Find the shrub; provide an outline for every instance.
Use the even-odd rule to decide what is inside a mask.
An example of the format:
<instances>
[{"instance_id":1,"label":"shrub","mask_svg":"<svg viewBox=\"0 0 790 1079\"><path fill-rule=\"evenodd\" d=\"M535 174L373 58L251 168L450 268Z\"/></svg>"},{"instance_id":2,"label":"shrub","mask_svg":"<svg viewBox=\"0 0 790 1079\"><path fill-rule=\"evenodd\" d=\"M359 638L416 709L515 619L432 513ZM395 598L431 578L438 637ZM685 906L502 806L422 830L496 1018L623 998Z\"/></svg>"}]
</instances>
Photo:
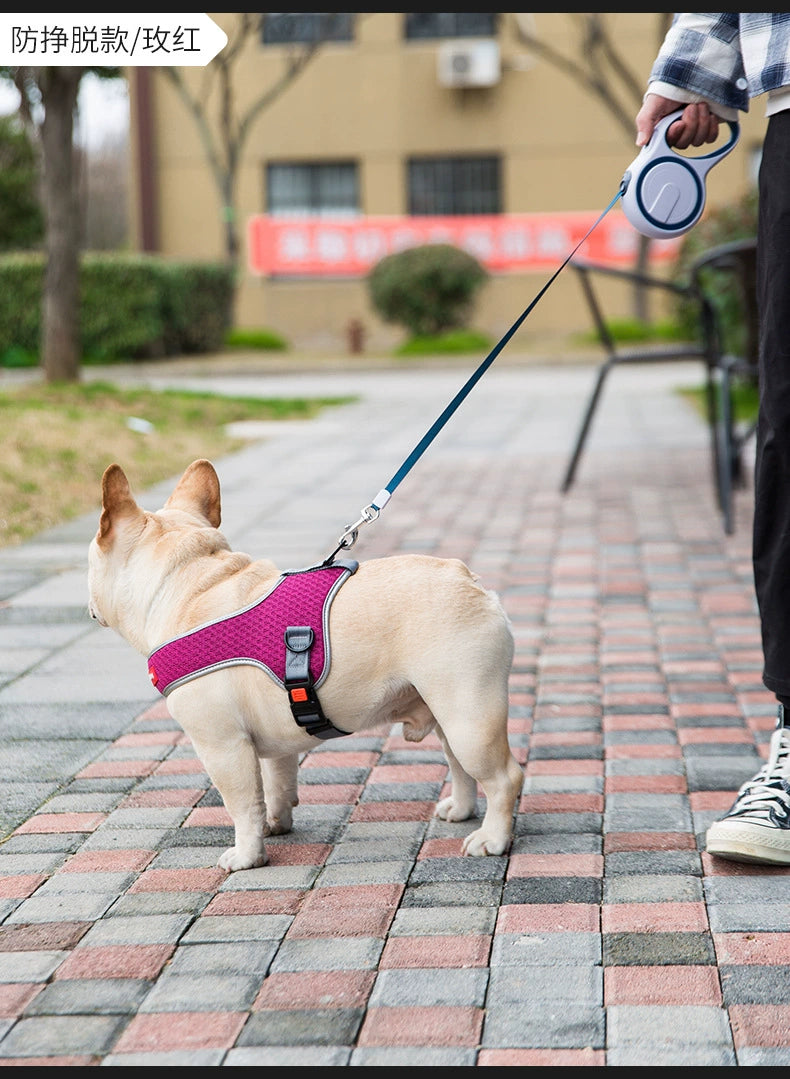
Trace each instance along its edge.
<instances>
[{"instance_id":1,"label":"shrub","mask_svg":"<svg viewBox=\"0 0 790 1079\"><path fill-rule=\"evenodd\" d=\"M486 335L472 330L453 330L439 335L431 336L413 336L396 349L396 354L403 356L434 354L447 354L480 352L490 350L492 343L491 339Z\"/></svg>"},{"instance_id":2,"label":"shrub","mask_svg":"<svg viewBox=\"0 0 790 1079\"><path fill-rule=\"evenodd\" d=\"M230 348L256 350L285 350L288 344L277 332L264 328L259 329L233 329L225 336L225 347Z\"/></svg>"},{"instance_id":3,"label":"shrub","mask_svg":"<svg viewBox=\"0 0 790 1079\"><path fill-rule=\"evenodd\" d=\"M82 352L87 363L220 350L228 329L233 291L233 270L224 264L172 262L154 256L87 253L82 257L80 275L80 327ZM40 345L41 317L45 259L41 253L0 256L0 365L19 364L21 356L38 355Z\"/></svg>"},{"instance_id":4,"label":"shrub","mask_svg":"<svg viewBox=\"0 0 790 1079\"><path fill-rule=\"evenodd\" d=\"M487 278L487 272L472 255L449 244L430 244L408 249L385 257L369 272L368 283L372 305L384 321L404 326L413 335L434 335L466 326L471 316L475 295Z\"/></svg>"},{"instance_id":5,"label":"shrub","mask_svg":"<svg viewBox=\"0 0 790 1079\"><path fill-rule=\"evenodd\" d=\"M711 248L739 240L754 238L757 233L757 193L755 189L736 201L708 213L684 238L677 258L676 269L681 280L687 280L692 263ZM718 313L725 338L725 348L740 353L743 347L742 308L737 283L723 275L716 275L711 281L710 295ZM687 301L679 300L677 306L677 320L689 338L693 339L698 333L696 306Z\"/></svg>"}]
</instances>

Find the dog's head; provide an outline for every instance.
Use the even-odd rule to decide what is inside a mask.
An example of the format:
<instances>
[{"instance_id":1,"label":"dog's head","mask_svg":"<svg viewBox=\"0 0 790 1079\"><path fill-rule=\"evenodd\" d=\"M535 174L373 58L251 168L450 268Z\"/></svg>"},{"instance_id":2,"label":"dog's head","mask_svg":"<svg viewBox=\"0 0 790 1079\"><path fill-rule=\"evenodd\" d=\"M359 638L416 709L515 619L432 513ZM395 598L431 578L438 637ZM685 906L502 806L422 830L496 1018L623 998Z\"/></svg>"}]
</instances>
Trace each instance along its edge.
<instances>
[{"instance_id":1,"label":"dog's head","mask_svg":"<svg viewBox=\"0 0 790 1079\"><path fill-rule=\"evenodd\" d=\"M220 483L213 467L207 460L197 460L188 467L162 509L154 513L141 510L133 496L127 478L120 466L112 464L105 470L102 480L102 510L98 530L90 545L88 565L89 607L91 616L104 626L111 626L142 651L146 650L144 626L151 608L177 570L204 555L228 549L227 539L218 531L221 515Z\"/></svg>"}]
</instances>

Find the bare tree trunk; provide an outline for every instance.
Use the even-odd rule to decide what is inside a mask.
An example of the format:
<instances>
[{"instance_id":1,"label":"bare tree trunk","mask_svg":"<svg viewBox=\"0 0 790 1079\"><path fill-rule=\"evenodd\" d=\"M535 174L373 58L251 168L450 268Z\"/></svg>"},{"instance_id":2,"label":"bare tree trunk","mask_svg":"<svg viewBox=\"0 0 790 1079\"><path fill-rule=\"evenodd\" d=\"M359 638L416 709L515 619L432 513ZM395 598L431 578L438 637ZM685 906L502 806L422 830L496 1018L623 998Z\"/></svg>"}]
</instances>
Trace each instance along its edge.
<instances>
[{"instance_id":1,"label":"bare tree trunk","mask_svg":"<svg viewBox=\"0 0 790 1079\"><path fill-rule=\"evenodd\" d=\"M73 159L73 121L78 91L83 69L76 67L52 67L39 69L38 84L42 94L45 115L41 128L43 155L43 193L47 227L47 262L44 290L42 340L42 364L47 381L77 381L80 369L79 291L79 218Z\"/></svg>"}]
</instances>

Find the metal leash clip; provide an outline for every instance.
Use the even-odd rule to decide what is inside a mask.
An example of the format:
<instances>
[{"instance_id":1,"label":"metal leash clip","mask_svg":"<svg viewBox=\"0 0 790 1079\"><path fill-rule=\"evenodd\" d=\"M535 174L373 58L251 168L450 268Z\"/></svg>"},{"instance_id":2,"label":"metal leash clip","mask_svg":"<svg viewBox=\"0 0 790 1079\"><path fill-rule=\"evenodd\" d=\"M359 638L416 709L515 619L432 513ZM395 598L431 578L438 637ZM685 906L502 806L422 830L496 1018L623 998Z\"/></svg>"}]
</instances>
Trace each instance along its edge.
<instances>
[{"instance_id":1,"label":"metal leash clip","mask_svg":"<svg viewBox=\"0 0 790 1079\"><path fill-rule=\"evenodd\" d=\"M380 509L372 504L371 504L361 510L361 517L353 524L347 526L338 541L338 549L350 549L354 544L358 537L359 528L364 524L377 520L380 515Z\"/></svg>"}]
</instances>

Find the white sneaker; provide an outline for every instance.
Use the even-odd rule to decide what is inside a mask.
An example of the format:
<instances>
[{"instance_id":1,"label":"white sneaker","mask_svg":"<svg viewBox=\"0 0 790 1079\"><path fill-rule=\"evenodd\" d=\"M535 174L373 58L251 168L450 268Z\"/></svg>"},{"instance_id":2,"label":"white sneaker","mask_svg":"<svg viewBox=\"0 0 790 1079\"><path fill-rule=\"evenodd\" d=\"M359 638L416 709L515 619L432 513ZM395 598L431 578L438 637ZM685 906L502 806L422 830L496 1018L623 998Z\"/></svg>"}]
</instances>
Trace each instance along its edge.
<instances>
[{"instance_id":1,"label":"white sneaker","mask_svg":"<svg viewBox=\"0 0 790 1079\"><path fill-rule=\"evenodd\" d=\"M741 787L733 805L724 817L710 826L707 833L706 850L710 854L736 861L770 864L790 865L790 732L783 726L783 716L780 708L780 724L772 735L769 756L765 764L754 777Z\"/></svg>"}]
</instances>

